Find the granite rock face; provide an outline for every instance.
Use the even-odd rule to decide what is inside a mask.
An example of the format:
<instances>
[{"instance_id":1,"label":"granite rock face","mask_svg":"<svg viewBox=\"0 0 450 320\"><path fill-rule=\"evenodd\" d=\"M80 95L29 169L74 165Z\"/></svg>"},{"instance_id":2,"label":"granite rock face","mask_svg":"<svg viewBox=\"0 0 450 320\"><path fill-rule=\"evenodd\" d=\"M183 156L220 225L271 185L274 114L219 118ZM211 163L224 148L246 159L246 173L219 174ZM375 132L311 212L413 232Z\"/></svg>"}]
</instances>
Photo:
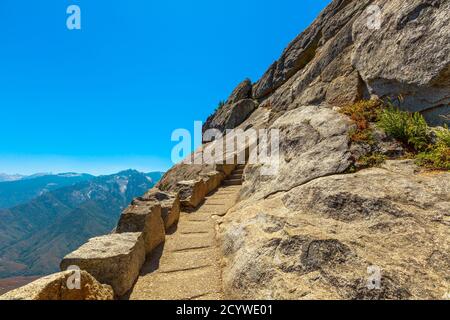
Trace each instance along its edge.
<instances>
[{"instance_id":1,"label":"granite rock face","mask_svg":"<svg viewBox=\"0 0 450 320\"><path fill-rule=\"evenodd\" d=\"M364 170L354 174L322 177L262 201L243 201L230 211L221 224L221 236L225 266L223 277L227 297L233 299L444 299L448 294L450 282L450 239L447 234L450 223L450 173L427 173L416 166L410 161L388 161L383 167ZM375 272L380 272L379 287L371 288L370 283Z\"/></svg>"},{"instance_id":2,"label":"granite rock face","mask_svg":"<svg viewBox=\"0 0 450 320\"><path fill-rule=\"evenodd\" d=\"M347 118L330 109L318 106L306 106L285 113L282 117L276 120L270 129L278 129L280 133L280 145L279 168L276 174L265 176L262 170L264 166L262 164L248 165L245 172L246 176L241 197L256 199L263 198L281 191L286 191L319 177L334 174L342 173L352 164L348 134L352 126Z\"/></svg>"},{"instance_id":3,"label":"granite rock face","mask_svg":"<svg viewBox=\"0 0 450 320\"><path fill-rule=\"evenodd\" d=\"M376 97L396 103L403 109L421 112L432 126L449 122L450 64L449 0L386 1L382 0L334 0L311 25L289 45L281 56L253 86L253 98L259 101L259 107L239 127L263 127L280 130L280 167L277 175L263 176L262 165L247 165L241 200L220 222L220 236L224 257L223 279L226 296L231 299L444 299L449 297L450 239L448 235L450 204L449 172L428 172L416 166L413 161L388 161L380 168L365 169L349 175L346 170L355 162L355 152L363 155L366 151L357 149L348 137L355 126L337 111L339 107L365 98ZM391 157L404 156L405 151L401 144L389 138L377 128L372 128L379 153ZM256 113L270 115L262 122L256 122ZM379 283L373 279L378 274Z\"/></svg>"},{"instance_id":4,"label":"granite rock face","mask_svg":"<svg viewBox=\"0 0 450 320\"><path fill-rule=\"evenodd\" d=\"M222 107L211 117L207 120L203 128L203 132L209 129L216 129L222 132L228 129L233 129L238 126L247 119L250 114L257 108L258 104L254 100L250 99L244 99L237 102L229 104L226 104Z\"/></svg>"},{"instance_id":5,"label":"granite rock face","mask_svg":"<svg viewBox=\"0 0 450 320\"><path fill-rule=\"evenodd\" d=\"M0 300L45 300L50 301L63 300L67 301L72 300L114 300L114 294L113 290L110 286L101 284L88 273L84 271L79 272L79 290L76 286L72 287L72 284L75 284L74 271L66 271L41 278L27 285L15 290L9 292L0 297Z\"/></svg>"},{"instance_id":6,"label":"granite rock face","mask_svg":"<svg viewBox=\"0 0 450 320\"><path fill-rule=\"evenodd\" d=\"M450 55L449 2L445 0L433 1L426 0L404 1L364 0L352 1L334 0L312 24L289 45L280 57L254 86L253 91L254 98L259 99L262 106L272 108L272 122L287 110L294 109L301 105L326 103L331 106L338 106L372 96L394 100L401 96L405 99L401 107L411 111L419 111L423 113L431 125L437 125L446 122L441 116L450 114L449 100L450 84L449 59Z\"/></svg>"},{"instance_id":7,"label":"granite rock face","mask_svg":"<svg viewBox=\"0 0 450 320\"><path fill-rule=\"evenodd\" d=\"M441 124L443 120L437 116L450 113L450 14L450 2L446 0L416 0L414 1L377 1L373 2L381 8L381 29L373 31L367 27L367 14L362 14L353 25L353 31L354 46L352 62L371 93L381 96L395 97L400 94L405 98L404 105L409 110L422 112L431 124Z\"/></svg>"},{"instance_id":8,"label":"granite rock face","mask_svg":"<svg viewBox=\"0 0 450 320\"><path fill-rule=\"evenodd\" d=\"M246 99L251 99L252 97L252 84L251 80L247 79L246 79L237 86L228 99L226 103L228 104L232 104L240 101Z\"/></svg>"}]
</instances>

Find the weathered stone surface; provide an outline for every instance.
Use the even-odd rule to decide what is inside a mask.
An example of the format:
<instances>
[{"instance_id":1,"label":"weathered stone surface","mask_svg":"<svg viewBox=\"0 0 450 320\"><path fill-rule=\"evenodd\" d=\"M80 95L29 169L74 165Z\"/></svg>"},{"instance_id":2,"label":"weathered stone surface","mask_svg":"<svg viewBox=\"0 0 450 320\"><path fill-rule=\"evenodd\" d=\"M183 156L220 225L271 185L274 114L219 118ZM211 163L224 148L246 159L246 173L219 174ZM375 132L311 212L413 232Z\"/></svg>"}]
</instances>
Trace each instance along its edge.
<instances>
[{"instance_id":1,"label":"weathered stone surface","mask_svg":"<svg viewBox=\"0 0 450 320\"><path fill-rule=\"evenodd\" d=\"M226 175L222 173L217 171L213 171L204 176L204 180L206 185L206 194L209 194L214 191L218 189L222 183Z\"/></svg>"},{"instance_id":2,"label":"weathered stone surface","mask_svg":"<svg viewBox=\"0 0 450 320\"><path fill-rule=\"evenodd\" d=\"M444 299L448 294L450 282L450 240L447 233L450 223L450 172L432 173L421 170L410 161L389 161L381 168L374 168L347 175L335 175L319 178L265 200L259 201L248 200L241 202L224 217L220 230L225 265L223 276L226 297L230 299ZM368 267L378 267L381 271L381 288L372 290L368 286L369 278Z\"/></svg>"},{"instance_id":3,"label":"weathered stone surface","mask_svg":"<svg viewBox=\"0 0 450 320\"><path fill-rule=\"evenodd\" d=\"M99 282L111 285L116 295L120 297L130 290L139 274L141 268L145 260L146 255L144 241L142 233L123 233L121 234L113 234L101 237L91 239L87 243L65 257L61 263L61 270L65 270L70 266L77 266L81 269L86 271L96 278Z\"/></svg>"},{"instance_id":4,"label":"weathered stone surface","mask_svg":"<svg viewBox=\"0 0 450 320\"><path fill-rule=\"evenodd\" d=\"M250 79L246 79L238 85L232 93L228 99L226 103L229 104L233 104L241 100L247 99L251 99L252 97L252 84Z\"/></svg>"},{"instance_id":5,"label":"weathered stone surface","mask_svg":"<svg viewBox=\"0 0 450 320\"><path fill-rule=\"evenodd\" d=\"M170 229L174 225L177 223L180 217L180 201L178 193L163 192L156 188L153 188L148 192L141 198L138 200L153 202L161 206L161 214L164 224L166 231Z\"/></svg>"},{"instance_id":6,"label":"weathered stone surface","mask_svg":"<svg viewBox=\"0 0 450 320\"><path fill-rule=\"evenodd\" d=\"M180 181L178 184L180 199L182 206L188 208L195 208L199 206L204 200L207 193L207 186L203 178L198 180L184 181Z\"/></svg>"},{"instance_id":7,"label":"weathered stone surface","mask_svg":"<svg viewBox=\"0 0 450 320\"><path fill-rule=\"evenodd\" d=\"M215 170L215 166L206 163L200 164L189 164L181 163L176 165L169 170L155 187L165 192L179 192L178 182L198 179L202 175L204 175L210 172Z\"/></svg>"},{"instance_id":8,"label":"weathered stone surface","mask_svg":"<svg viewBox=\"0 0 450 320\"><path fill-rule=\"evenodd\" d=\"M114 300L114 293L112 288L108 285L101 284L93 277L85 271L80 271L80 289L69 289L67 283L73 284L74 271L65 271L41 278L27 285L0 296L0 300L70 300Z\"/></svg>"},{"instance_id":9,"label":"weathered stone surface","mask_svg":"<svg viewBox=\"0 0 450 320\"><path fill-rule=\"evenodd\" d=\"M248 165L246 171L246 180L244 184L242 193L243 197L261 198L282 191L287 191L295 187L318 177L344 172L351 164L351 154L349 148L349 140L348 135L351 125L347 119L335 111L327 108L314 106L305 106L286 113L273 124L270 129L280 129L280 154L278 175L272 176L263 176L262 171L263 165Z\"/></svg>"},{"instance_id":10,"label":"weathered stone surface","mask_svg":"<svg viewBox=\"0 0 450 320\"><path fill-rule=\"evenodd\" d=\"M444 0L429 1L425 0L408 1L356 0L350 1L334 0L313 23L289 45L280 57L254 86L254 97L261 100L261 105L272 109L272 122L286 111L294 109L301 105L326 103L334 107L373 95L382 98L396 98L401 95L405 99L402 107L410 111L421 111L430 123L436 125L446 122L441 116L450 114L449 100L450 84L449 59L450 55L449 18L448 12L450 4ZM374 21L372 6L380 7L381 19L380 29L376 30L369 22Z\"/></svg>"},{"instance_id":11,"label":"weathered stone surface","mask_svg":"<svg viewBox=\"0 0 450 320\"><path fill-rule=\"evenodd\" d=\"M165 240L165 224L162 215L162 208L159 202L135 199L129 207L125 209L120 218L117 226L116 233L134 233L138 232L142 233L146 252L146 254L149 254Z\"/></svg>"},{"instance_id":12,"label":"weathered stone surface","mask_svg":"<svg viewBox=\"0 0 450 320\"><path fill-rule=\"evenodd\" d=\"M340 30L351 24L351 21L365 6L368 1L351 1L335 0L323 11L313 24L309 27L288 45L281 56L278 61L274 63L256 84L254 90L254 96L257 98L262 98L278 89L292 77L297 74L302 73L307 74L303 81L302 90L318 76L319 76L321 71L351 43L341 35L339 35ZM330 51L323 48L338 37L341 39L342 47L334 46L337 50ZM321 59L316 59L319 55ZM311 69L311 65L316 66ZM322 53L326 50L326 54Z\"/></svg>"},{"instance_id":13,"label":"weathered stone surface","mask_svg":"<svg viewBox=\"0 0 450 320\"><path fill-rule=\"evenodd\" d=\"M257 102L251 99L244 99L237 102L230 104L226 104L217 111L217 112L207 119L206 123L203 127L203 131L210 129L216 129L223 132L227 129L233 129L235 128L248 118L248 117L258 106Z\"/></svg>"},{"instance_id":14,"label":"weathered stone surface","mask_svg":"<svg viewBox=\"0 0 450 320\"><path fill-rule=\"evenodd\" d=\"M381 97L391 97L396 98L400 93L405 98L404 106L412 111L422 111L426 116L436 112L438 108L440 114L450 114L450 14L450 2L445 0L430 1L426 0L404 1L385 1L377 0L372 3L380 6L382 15L381 29L374 31L367 28L367 12L359 17L353 26L353 37L354 41L353 64L359 72L362 78L367 84L371 92ZM443 120L436 117L430 117L430 122L440 124Z\"/></svg>"}]
</instances>

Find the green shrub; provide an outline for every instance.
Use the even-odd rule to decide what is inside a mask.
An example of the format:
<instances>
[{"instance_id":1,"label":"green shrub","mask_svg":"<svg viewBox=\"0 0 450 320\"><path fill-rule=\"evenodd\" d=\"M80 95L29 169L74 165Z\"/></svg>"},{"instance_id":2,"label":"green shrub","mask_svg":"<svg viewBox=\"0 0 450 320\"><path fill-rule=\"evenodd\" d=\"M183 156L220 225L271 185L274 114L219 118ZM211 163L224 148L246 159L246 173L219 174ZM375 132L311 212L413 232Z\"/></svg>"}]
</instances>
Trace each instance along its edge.
<instances>
[{"instance_id":1,"label":"green shrub","mask_svg":"<svg viewBox=\"0 0 450 320\"><path fill-rule=\"evenodd\" d=\"M447 125L444 128L436 131L437 140L435 144L428 147L428 149L418 154L416 158L419 165L427 167L431 169L442 170L450 170L450 131Z\"/></svg>"},{"instance_id":2,"label":"green shrub","mask_svg":"<svg viewBox=\"0 0 450 320\"><path fill-rule=\"evenodd\" d=\"M442 141L440 141L432 148L427 151L421 153L417 155L416 159L417 164L431 169L438 170L450 170L450 147Z\"/></svg>"},{"instance_id":3,"label":"green shrub","mask_svg":"<svg viewBox=\"0 0 450 320\"><path fill-rule=\"evenodd\" d=\"M436 134L438 138L438 140L445 144L448 147L450 147L450 130L446 124L445 127L442 129L436 131Z\"/></svg>"},{"instance_id":4,"label":"green shrub","mask_svg":"<svg viewBox=\"0 0 450 320\"><path fill-rule=\"evenodd\" d=\"M388 134L417 151L422 151L426 150L430 143L430 135L428 126L423 116L419 113L412 113L401 111L391 106L380 113L379 126Z\"/></svg>"}]
</instances>

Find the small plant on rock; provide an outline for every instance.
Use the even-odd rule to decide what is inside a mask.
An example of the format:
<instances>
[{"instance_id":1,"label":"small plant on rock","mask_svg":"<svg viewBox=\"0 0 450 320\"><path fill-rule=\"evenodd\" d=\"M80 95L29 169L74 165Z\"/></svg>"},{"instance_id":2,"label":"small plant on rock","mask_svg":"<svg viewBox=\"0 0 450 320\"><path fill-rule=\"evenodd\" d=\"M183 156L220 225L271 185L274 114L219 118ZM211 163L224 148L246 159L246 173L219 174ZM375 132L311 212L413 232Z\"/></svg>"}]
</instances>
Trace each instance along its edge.
<instances>
[{"instance_id":1,"label":"small plant on rock","mask_svg":"<svg viewBox=\"0 0 450 320\"><path fill-rule=\"evenodd\" d=\"M417 164L427 167L431 169L442 170L450 170L450 131L447 125L443 129L436 130L436 134L437 138L435 143L426 150L422 152L417 155Z\"/></svg>"},{"instance_id":2,"label":"small plant on rock","mask_svg":"<svg viewBox=\"0 0 450 320\"><path fill-rule=\"evenodd\" d=\"M357 162L358 166L361 167L365 168L374 167L379 167L386 161L387 157L384 155L380 153L371 153L369 154L361 157Z\"/></svg>"},{"instance_id":3,"label":"small plant on rock","mask_svg":"<svg viewBox=\"0 0 450 320\"><path fill-rule=\"evenodd\" d=\"M350 137L351 141L359 143L363 143L374 144L373 139L372 130L370 127L370 123L378 120L380 114L383 109L383 101L374 99L372 100L362 100L355 103L347 105L341 108L340 112L348 116L352 119L356 126L356 128L350 132Z\"/></svg>"},{"instance_id":4,"label":"small plant on rock","mask_svg":"<svg viewBox=\"0 0 450 320\"><path fill-rule=\"evenodd\" d=\"M379 125L385 132L406 145L411 149L418 151L426 150L431 141L430 130L423 116L419 113L413 113L405 112L391 106L386 109L380 114Z\"/></svg>"}]
</instances>

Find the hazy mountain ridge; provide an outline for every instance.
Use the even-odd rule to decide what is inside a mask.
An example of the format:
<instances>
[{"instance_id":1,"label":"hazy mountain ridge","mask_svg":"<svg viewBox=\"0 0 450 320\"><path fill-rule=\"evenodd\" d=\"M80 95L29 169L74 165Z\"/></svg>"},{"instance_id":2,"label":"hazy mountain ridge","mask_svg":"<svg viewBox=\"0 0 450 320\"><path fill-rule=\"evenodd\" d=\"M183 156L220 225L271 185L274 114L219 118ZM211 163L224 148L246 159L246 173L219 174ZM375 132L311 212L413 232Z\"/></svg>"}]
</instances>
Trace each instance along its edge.
<instances>
[{"instance_id":1,"label":"hazy mountain ridge","mask_svg":"<svg viewBox=\"0 0 450 320\"><path fill-rule=\"evenodd\" d=\"M27 177L23 177L19 180L12 181L0 182L0 209L10 208L18 205L26 203L31 200L48 192L59 189L63 187L75 185L77 183L89 180L96 178L94 176L86 174L60 174L52 175L46 174L44 175L36 175Z\"/></svg>"},{"instance_id":2,"label":"hazy mountain ridge","mask_svg":"<svg viewBox=\"0 0 450 320\"><path fill-rule=\"evenodd\" d=\"M14 175L10 175L2 173L0 173L0 182L2 182L15 181L20 180L25 177L24 176L16 174Z\"/></svg>"},{"instance_id":3,"label":"hazy mountain ridge","mask_svg":"<svg viewBox=\"0 0 450 320\"><path fill-rule=\"evenodd\" d=\"M134 197L142 195L155 184L155 180L161 173L152 173L146 174L131 170L127 170L114 175L96 177L68 186L47 192L28 202L6 210L0 210L0 278L15 276L45 274L57 271L59 262L63 256L80 245L91 237L108 233L113 229L122 210L131 202Z\"/></svg>"}]
</instances>

